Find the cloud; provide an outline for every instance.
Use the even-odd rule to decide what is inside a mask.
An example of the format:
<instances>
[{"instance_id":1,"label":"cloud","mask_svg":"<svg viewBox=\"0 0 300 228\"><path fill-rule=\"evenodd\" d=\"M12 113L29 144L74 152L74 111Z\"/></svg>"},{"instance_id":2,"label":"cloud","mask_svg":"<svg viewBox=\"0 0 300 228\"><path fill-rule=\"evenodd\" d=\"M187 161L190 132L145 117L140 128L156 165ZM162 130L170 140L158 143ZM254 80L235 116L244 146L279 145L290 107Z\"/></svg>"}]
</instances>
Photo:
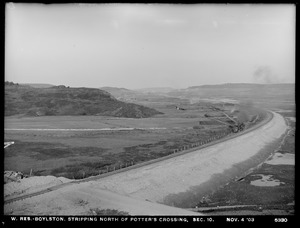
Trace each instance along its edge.
<instances>
[{"instance_id":1,"label":"cloud","mask_svg":"<svg viewBox=\"0 0 300 228\"><path fill-rule=\"evenodd\" d=\"M181 19L164 19L160 21L162 22L161 23L165 25L175 26L182 25L186 23L186 21Z\"/></svg>"},{"instance_id":2,"label":"cloud","mask_svg":"<svg viewBox=\"0 0 300 228\"><path fill-rule=\"evenodd\" d=\"M112 23L112 25L115 29L119 29L120 25L119 21L115 20L113 20Z\"/></svg>"},{"instance_id":3,"label":"cloud","mask_svg":"<svg viewBox=\"0 0 300 228\"><path fill-rule=\"evenodd\" d=\"M216 28L218 28L218 24L219 25L217 21L212 21L213 26Z\"/></svg>"}]
</instances>

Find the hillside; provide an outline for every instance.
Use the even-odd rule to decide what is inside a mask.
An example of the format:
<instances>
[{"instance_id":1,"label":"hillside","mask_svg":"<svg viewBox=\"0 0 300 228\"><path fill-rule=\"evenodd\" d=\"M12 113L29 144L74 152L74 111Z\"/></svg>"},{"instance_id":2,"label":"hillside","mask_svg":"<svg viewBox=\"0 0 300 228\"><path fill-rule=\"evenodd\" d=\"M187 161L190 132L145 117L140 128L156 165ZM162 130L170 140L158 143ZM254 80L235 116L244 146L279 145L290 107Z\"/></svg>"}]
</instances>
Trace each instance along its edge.
<instances>
[{"instance_id":1,"label":"hillside","mask_svg":"<svg viewBox=\"0 0 300 228\"><path fill-rule=\"evenodd\" d=\"M203 100L214 102L231 102L236 101L263 108L268 109L272 109L280 107L284 109L293 109L295 102L295 84L261 84L239 83L226 83L228 84L210 85L194 86L183 89L172 91L167 94L167 95L175 97L179 97L183 99L188 99L194 103Z\"/></svg>"},{"instance_id":2,"label":"hillside","mask_svg":"<svg viewBox=\"0 0 300 228\"><path fill-rule=\"evenodd\" d=\"M140 94L132 90L127 89L125 88L109 87L100 87L102 88L98 88L105 91L111 94L115 97L119 99L120 98L134 98L140 95Z\"/></svg>"},{"instance_id":3,"label":"hillside","mask_svg":"<svg viewBox=\"0 0 300 228\"><path fill-rule=\"evenodd\" d=\"M238 89L236 88L243 89L257 89L268 88L266 89L275 88L292 88L290 87L295 85L290 83L284 84L264 84L246 83L226 83L224 84L209 85L193 86L186 88L189 89L203 89L207 88L214 89L216 88L221 89Z\"/></svg>"},{"instance_id":4,"label":"hillside","mask_svg":"<svg viewBox=\"0 0 300 228\"><path fill-rule=\"evenodd\" d=\"M274 100L278 99L282 99L282 97L286 97L289 99L293 99L295 95L295 84L255 84L239 83L233 84L235 83L228 83L230 84L210 85L194 86L183 89L170 92L168 95L180 97L192 98L193 97L209 98L214 97L225 98L231 98L241 100L252 100L254 101L258 99Z\"/></svg>"},{"instance_id":5,"label":"hillside","mask_svg":"<svg viewBox=\"0 0 300 228\"><path fill-rule=\"evenodd\" d=\"M146 88L138 89L136 91L143 93L152 93L161 94L165 94L169 92L173 91L176 89L169 87L154 87L150 88Z\"/></svg>"},{"instance_id":6,"label":"hillside","mask_svg":"<svg viewBox=\"0 0 300 228\"><path fill-rule=\"evenodd\" d=\"M48 88L34 88L11 83L5 83L5 116L18 115L36 116L59 115L95 115L134 118L141 118L150 117L157 114L162 114L154 109L153 109L140 105L119 101L109 93L100 89L86 88L73 88L62 86L55 86Z\"/></svg>"},{"instance_id":7,"label":"hillside","mask_svg":"<svg viewBox=\"0 0 300 228\"><path fill-rule=\"evenodd\" d=\"M37 83L20 83L20 85L29 86L35 88L49 88L55 86L51 84Z\"/></svg>"}]
</instances>

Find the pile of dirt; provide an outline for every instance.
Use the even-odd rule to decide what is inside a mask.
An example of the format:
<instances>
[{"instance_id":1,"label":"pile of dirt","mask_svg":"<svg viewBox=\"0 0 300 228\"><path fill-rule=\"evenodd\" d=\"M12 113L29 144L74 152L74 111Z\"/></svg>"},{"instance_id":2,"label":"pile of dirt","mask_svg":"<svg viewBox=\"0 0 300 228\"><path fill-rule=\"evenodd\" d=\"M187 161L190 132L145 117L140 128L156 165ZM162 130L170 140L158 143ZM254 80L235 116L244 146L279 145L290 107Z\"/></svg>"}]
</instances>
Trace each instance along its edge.
<instances>
[{"instance_id":1,"label":"pile of dirt","mask_svg":"<svg viewBox=\"0 0 300 228\"><path fill-rule=\"evenodd\" d=\"M51 187L65 183L72 181L72 180L63 177L45 176L34 176L32 177L20 179L17 181L15 181L4 184L4 198L10 198L35 192Z\"/></svg>"},{"instance_id":2,"label":"pile of dirt","mask_svg":"<svg viewBox=\"0 0 300 228\"><path fill-rule=\"evenodd\" d=\"M18 181L26 176L24 174L20 172L10 171L5 171L4 174L4 183L6 183Z\"/></svg>"}]
</instances>

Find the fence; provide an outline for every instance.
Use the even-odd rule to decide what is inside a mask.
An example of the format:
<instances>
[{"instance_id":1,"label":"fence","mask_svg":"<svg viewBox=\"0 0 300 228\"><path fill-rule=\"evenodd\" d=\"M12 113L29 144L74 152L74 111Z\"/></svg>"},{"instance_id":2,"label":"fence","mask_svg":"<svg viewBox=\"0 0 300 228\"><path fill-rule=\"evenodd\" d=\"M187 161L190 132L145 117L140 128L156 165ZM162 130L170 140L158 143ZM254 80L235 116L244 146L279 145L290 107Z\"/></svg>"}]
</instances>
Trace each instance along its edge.
<instances>
[{"instance_id":1,"label":"fence","mask_svg":"<svg viewBox=\"0 0 300 228\"><path fill-rule=\"evenodd\" d=\"M203 140L186 145L180 147L172 150L164 156L154 159L148 161L140 162L130 161L116 165L106 166L104 170L103 169L99 171L99 176L93 176L86 178L86 180L87 181L91 179L97 179L100 175L100 177L112 174L115 173L125 171L124 168L125 169L129 170L131 166L135 166L135 168L137 168L145 165L154 163L165 159L171 157L188 152L188 150L199 147L201 147L206 144L208 144L213 141L218 140L225 137L225 136L229 136L233 134L232 132L228 131L226 131L213 136L204 140ZM257 120L256 121L256 127L252 126L250 126L255 128L259 127L266 122L270 121L270 120L273 115L274 114L262 111L258 114L259 116ZM85 180L79 180L81 181L85 181ZM244 131L248 131L249 129L248 130L244 130ZM237 134L235 133L235 135L239 135Z\"/></svg>"},{"instance_id":2,"label":"fence","mask_svg":"<svg viewBox=\"0 0 300 228\"><path fill-rule=\"evenodd\" d=\"M134 160L128 161L124 163L120 163L112 165L107 166L106 165L104 169L99 170L98 177L102 176L111 175L108 173L116 173L131 169L132 169L132 166L135 166L135 168L150 164L166 159L167 157L171 157L176 156L180 153L184 153L191 149L203 146L203 145L208 144L213 141L220 139L226 136L231 134L231 132L227 131L226 131L213 136L204 140L199 141L188 144L175 149L170 150L167 154L161 157L147 161L139 162L135 162ZM97 176L92 176L85 178L87 181L92 179L96 177L97 179ZM81 180L84 179L84 174L82 177L79 181L83 181Z\"/></svg>"}]
</instances>

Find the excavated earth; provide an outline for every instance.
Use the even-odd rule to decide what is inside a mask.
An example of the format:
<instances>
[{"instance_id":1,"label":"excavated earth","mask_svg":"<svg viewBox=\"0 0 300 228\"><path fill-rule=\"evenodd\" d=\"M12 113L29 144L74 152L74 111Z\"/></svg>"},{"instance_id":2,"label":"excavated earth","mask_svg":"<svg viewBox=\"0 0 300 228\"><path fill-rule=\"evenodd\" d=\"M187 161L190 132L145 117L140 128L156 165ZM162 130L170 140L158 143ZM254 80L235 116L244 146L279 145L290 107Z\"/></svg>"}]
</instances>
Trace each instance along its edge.
<instances>
[{"instance_id":1,"label":"excavated earth","mask_svg":"<svg viewBox=\"0 0 300 228\"><path fill-rule=\"evenodd\" d=\"M180 208L191 208L205 192L241 175L267 158L280 141L287 129L286 123L283 117L277 113L273 113L273 119L261 127L238 137L232 138L224 142L155 163L87 182L68 184L64 187L36 196L5 204L4 209L4 214L35 215L87 215L96 209L114 209L134 215L169 215L200 214ZM5 195L11 197L36 191L24 183L31 178L21 179L17 194L13 188L5 187ZM55 181L48 177L52 185ZM69 182L64 179L59 182ZM40 185L35 187L41 189Z\"/></svg>"}]
</instances>

